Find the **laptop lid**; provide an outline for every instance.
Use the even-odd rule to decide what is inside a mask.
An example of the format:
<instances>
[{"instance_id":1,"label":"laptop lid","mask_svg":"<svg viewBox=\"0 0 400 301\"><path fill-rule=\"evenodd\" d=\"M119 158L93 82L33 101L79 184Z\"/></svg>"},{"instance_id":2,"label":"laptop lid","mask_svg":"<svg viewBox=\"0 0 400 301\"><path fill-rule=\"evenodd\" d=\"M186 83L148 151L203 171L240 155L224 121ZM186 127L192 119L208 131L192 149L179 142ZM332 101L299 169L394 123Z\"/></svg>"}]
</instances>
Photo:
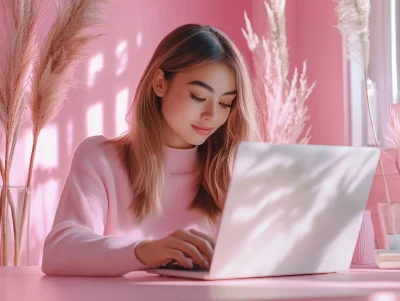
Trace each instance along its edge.
<instances>
[{"instance_id":1,"label":"laptop lid","mask_svg":"<svg viewBox=\"0 0 400 301\"><path fill-rule=\"evenodd\" d=\"M242 142L238 148L231 180L220 226L210 272L210 278L239 278L336 272L349 268L360 228L364 211L380 154L379 148L365 147L272 144L257 142Z\"/></svg>"}]
</instances>

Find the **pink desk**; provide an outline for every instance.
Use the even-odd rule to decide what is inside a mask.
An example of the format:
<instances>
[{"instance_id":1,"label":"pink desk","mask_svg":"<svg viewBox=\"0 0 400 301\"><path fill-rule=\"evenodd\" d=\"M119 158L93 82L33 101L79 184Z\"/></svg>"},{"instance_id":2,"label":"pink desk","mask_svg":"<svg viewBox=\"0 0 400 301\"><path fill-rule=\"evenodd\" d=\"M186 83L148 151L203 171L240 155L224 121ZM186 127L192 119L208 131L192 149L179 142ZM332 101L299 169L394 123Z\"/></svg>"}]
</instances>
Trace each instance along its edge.
<instances>
[{"instance_id":1,"label":"pink desk","mask_svg":"<svg viewBox=\"0 0 400 301\"><path fill-rule=\"evenodd\" d=\"M0 267L0 301L93 301L120 301L125 300L134 301L138 300L143 301L170 300L175 301L236 300L250 301L269 300L291 300L295 299L308 300L364 300L387 301L400 300L400 270L354 269L344 273L318 275L283 277L207 282L176 279L155 276L140 272L131 273L119 278L52 277L46 276L42 273L40 267Z\"/></svg>"}]
</instances>

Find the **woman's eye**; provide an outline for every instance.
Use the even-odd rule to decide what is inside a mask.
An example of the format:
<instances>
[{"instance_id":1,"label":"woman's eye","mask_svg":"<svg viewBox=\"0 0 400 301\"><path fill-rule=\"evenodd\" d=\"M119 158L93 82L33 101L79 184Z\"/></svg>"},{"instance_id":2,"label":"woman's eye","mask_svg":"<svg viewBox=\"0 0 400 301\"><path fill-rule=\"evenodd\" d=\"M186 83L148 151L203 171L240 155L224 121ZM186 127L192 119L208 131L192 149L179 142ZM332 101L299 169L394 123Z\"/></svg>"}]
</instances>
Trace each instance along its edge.
<instances>
[{"instance_id":1,"label":"woman's eye","mask_svg":"<svg viewBox=\"0 0 400 301\"><path fill-rule=\"evenodd\" d=\"M232 106L233 105L229 104L220 103L222 107L227 108L231 108Z\"/></svg>"},{"instance_id":2,"label":"woman's eye","mask_svg":"<svg viewBox=\"0 0 400 301\"><path fill-rule=\"evenodd\" d=\"M206 100L207 99L198 97L193 94L191 94L191 98L195 100L196 101L201 102Z\"/></svg>"}]
</instances>

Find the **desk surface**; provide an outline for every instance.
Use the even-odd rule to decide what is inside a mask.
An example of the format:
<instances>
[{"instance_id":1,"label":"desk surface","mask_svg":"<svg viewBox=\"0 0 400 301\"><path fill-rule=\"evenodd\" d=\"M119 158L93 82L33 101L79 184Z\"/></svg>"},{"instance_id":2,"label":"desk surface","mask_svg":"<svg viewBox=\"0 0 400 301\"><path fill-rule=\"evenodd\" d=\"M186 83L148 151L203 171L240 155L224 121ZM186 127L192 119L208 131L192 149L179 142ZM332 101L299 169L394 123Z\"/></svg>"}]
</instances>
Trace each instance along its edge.
<instances>
[{"instance_id":1,"label":"desk surface","mask_svg":"<svg viewBox=\"0 0 400 301\"><path fill-rule=\"evenodd\" d=\"M45 276L41 271L40 267L0 267L0 300L5 301L65 301L89 301L94 300L98 301L109 300L122 301L126 300L133 301L138 300L142 301L171 300L175 301L234 300L258 301L263 300L292 300L296 298L307 300L381 300L389 301L400 300L400 270L385 270L361 268L356 268L346 272L330 274L236 280L210 281L187 280L161 277L143 272L134 272L118 278L90 277L56 277Z\"/></svg>"}]
</instances>

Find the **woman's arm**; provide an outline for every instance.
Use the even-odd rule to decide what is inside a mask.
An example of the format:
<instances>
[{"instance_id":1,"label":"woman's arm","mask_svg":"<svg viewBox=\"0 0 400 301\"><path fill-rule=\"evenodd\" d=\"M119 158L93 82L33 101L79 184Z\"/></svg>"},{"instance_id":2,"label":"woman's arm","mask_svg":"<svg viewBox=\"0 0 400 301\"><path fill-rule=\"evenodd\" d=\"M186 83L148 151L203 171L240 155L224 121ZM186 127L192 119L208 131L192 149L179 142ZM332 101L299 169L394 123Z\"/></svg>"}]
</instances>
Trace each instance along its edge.
<instances>
[{"instance_id":1,"label":"woman's arm","mask_svg":"<svg viewBox=\"0 0 400 301\"><path fill-rule=\"evenodd\" d=\"M104 184L104 179L110 171L106 169L106 160L105 155L99 144L98 137L93 137L85 140L78 147L74 155L69 173L61 196L53 226L44 244L42 271L49 275L73 275L96 276L120 276L131 271L138 270L145 266L136 258L135 249L137 242L127 237L103 236L108 207L108 201L106 188Z\"/></svg>"}]
</instances>

